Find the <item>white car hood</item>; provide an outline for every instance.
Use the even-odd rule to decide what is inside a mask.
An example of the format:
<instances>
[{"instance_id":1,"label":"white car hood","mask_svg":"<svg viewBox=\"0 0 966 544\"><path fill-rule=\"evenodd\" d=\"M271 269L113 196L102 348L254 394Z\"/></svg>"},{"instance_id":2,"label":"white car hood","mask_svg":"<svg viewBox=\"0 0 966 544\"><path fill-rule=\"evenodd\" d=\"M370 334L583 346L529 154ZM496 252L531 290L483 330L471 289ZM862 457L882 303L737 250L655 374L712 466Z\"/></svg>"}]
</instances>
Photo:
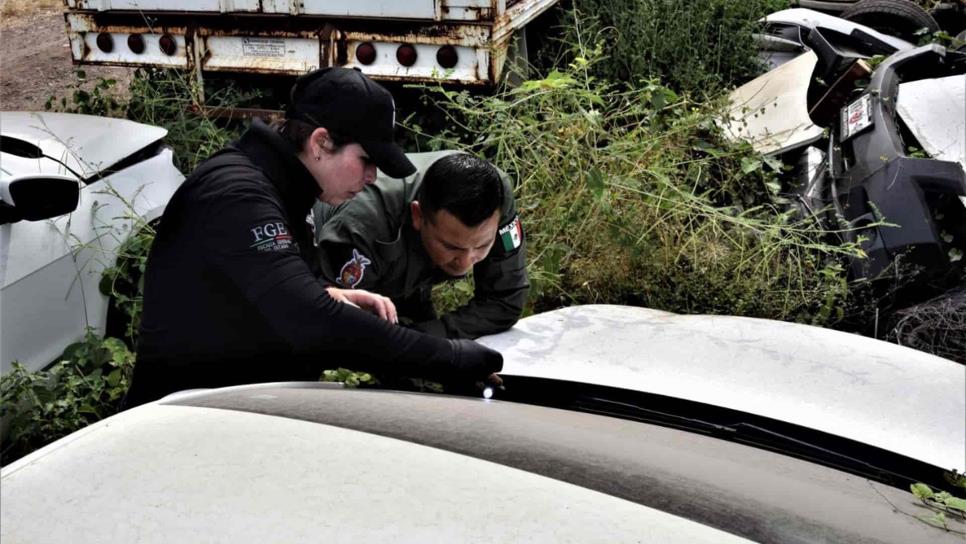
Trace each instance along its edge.
<instances>
[{"instance_id":1,"label":"white car hood","mask_svg":"<svg viewBox=\"0 0 966 544\"><path fill-rule=\"evenodd\" d=\"M638 307L592 305L567 308L525 318L509 331L478 340L504 354L503 374L589 383L685 399L780 420L875 446L947 469L966 470L966 366L911 349L847 333L798 324L733 316L679 315Z\"/></svg>"},{"instance_id":2,"label":"white car hood","mask_svg":"<svg viewBox=\"0 0 966 544\"><path fill-rule=\"evenodd\" d=\"M0 112L0 133L38 146L47 155L63 162L70 168L85 178L92 176L165 137L167 133L166 129L126 120L75 114L36 112ZM70 174L68 170L48 159L28 159L4 153L1 167L5 179L30 174Z\"/></svg>"},{"instance_id":3,"label":"white car hood","mask_svg":"<svg viewBox=\"0 0 966 544\"><path fill-rule=\"evenodd\" d=\"M942 78L918 80L900 84L896 105L899 115L931 158L957 162L966 170L966 73Z\"/></svg>"},{"instance_id":4,"label":"white car hood","mask_svg":"<svg viewBox=\"0 0 966 544\"><path fill-rule=\"evenodd\" d=\"M726 135L733 140L749 141L756 151L763 154L775 154L791 149L803 147L820 139L824 129L815 125L808 115L807 92L818 58L814 52L809 51L743 85L731 93L728 118L721 123Z\"/></svg>"}]
</instances>

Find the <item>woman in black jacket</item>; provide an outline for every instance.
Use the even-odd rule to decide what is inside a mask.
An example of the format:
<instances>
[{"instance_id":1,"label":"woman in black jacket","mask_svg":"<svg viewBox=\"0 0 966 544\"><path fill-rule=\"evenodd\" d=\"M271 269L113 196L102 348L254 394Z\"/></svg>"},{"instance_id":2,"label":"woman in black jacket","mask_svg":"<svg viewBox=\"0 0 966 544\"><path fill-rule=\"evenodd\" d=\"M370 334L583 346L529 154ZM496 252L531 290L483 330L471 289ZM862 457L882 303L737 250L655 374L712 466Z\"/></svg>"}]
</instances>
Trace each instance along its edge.
<instances>
[{"instance_id":1,"label":"woman in black jacket","mask_svg":"<svg viewBox=\"0 0 966 544\"><path fill-rule=\"evenodd\" d=\"M312 269L314 249L306 218L316 199L335 205L352 197L375 179L376 166L392 177L405 177L415 169L392 139L396 112L390 93L356 70L329 67L302 76L293 88L286 120L273 128L256 119L242 137L201 164L172 197L161 220L145 272L144 307L134 378L124 405L134 406L179 390L270 381L318 379L321 369L343 367L393 374L419 376L446 382L499 381L493 373L503 367L501 354L470 341L441 339L396 326L393 305L383 297L363 291L324 289Z\"/></svg>"}]
</instances>

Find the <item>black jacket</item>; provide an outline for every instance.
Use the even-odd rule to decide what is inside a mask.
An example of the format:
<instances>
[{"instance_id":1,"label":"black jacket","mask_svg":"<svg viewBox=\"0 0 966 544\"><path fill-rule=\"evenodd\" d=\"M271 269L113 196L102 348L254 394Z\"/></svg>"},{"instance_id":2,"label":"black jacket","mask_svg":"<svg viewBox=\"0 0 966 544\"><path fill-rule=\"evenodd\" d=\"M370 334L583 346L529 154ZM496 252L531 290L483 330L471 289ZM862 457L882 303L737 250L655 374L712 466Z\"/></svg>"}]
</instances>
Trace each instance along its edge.
<instances>
[{"instance_id":1,"label":"black jacket","mask_svg":"<svg viewBox=\"0 0 966 544\"><path fill-rule=\"evenodd\" d=\"M422 376L441 380L480 379L502 366L500 355L474 344L446 341L389 324L369 314L331 299L310 268L315 253L305 217L321 191L286 141L258 120L239 140L206 161L181 186L167 206L148 259L144 288L144 309L133 384L125 405L136 405L181 389L220 386L265 381L317 379L322 369L339 367Z\"/></svg>"}]
</instances>

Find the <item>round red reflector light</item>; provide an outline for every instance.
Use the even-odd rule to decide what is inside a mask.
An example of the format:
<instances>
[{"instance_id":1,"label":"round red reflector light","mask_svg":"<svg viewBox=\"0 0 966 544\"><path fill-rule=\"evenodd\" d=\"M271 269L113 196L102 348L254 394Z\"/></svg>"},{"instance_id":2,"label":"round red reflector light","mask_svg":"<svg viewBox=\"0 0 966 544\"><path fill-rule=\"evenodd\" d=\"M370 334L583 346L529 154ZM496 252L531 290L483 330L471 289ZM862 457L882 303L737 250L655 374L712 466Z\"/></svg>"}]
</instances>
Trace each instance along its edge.
<instances>
[{"instance_id":1,"label":"round red reflector light","mask_svg":"<svg viewBox=\"0 0 966 544\"><path fill-rule=\"evenodd\" d=\"M175 39L169 34L164 34L159 40L159 46L162 52L167 55L172 57L177 51L177 43Z\"/></svg>"},{"instance_id":2,"label":"round red reflector light","mask_svg":"<svg viewBox=\"0 0 966 544\"><path fill-rule=\"evenodd\" d=\"M107 53L111 53L114 47L114 43L113 36L109 33L99 33L96 38L96 45L102 52Z\"/></svg>"},{"instance_id":3,"label":"round red reflector light","mask_svg":"<svg viewBox=\"0 0 966 544\"><path fill-rule=\"evenodd\" d=\"M376 51L374 45L368 41L357 46L355 51L358 62L364 65L369 65L376 61Z\"/></svg>"},{"instance_id":4,"label":"round red reflector light","mask_svg":"<svg viewBox=\"0 0 966 544\"><path fill-rule=\"evenodd\" d=\"M127 37L127 44L130 51L136 54L142 54L145 49L145 42L143 36L140 34L133 34Z\"/></svg>"},{"instance_id":5,"label":"round red reflector light","mask_svg":"<svg viewBox=\"0 0 966 544\"><path fill-rule=\"evenodd\" d=\"M436 58L439 65L446 69L450 69L456 66L458 59L458 55L454 46L447 45L440 48L437 52Z\"/></svg>"},{"instance_id":6,"label":"round red reflector light","mask_svg":"<svg viewBox=\"0 0 966 544\"><path fill-rule=\"evenodd\" d=\"M402 65L408 67L412 66L415 64L417 57L416 49L412 45L404 44L397 48L396 55L397 61Z\"/></svg>"}]
</instances>

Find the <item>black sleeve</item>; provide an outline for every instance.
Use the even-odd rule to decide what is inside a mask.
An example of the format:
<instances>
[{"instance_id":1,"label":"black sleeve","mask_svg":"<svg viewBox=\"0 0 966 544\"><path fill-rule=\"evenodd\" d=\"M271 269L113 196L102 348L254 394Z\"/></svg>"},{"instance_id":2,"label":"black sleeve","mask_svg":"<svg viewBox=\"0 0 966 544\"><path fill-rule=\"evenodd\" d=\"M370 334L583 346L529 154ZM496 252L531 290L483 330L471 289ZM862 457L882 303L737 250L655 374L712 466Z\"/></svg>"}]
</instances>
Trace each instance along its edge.
<instances>
[{"instance_id":1,"label":"black sleeve","mask_svg":"<svg viewBox=\"0 0 966 544\"><path fill-rule=\"evenodd\" d=\"M205 236L210 263L220 269L244 294L295 352L304 354L355 353L358 370L408 374L440 379L481 379L503 364L491 356L477 357L480 346L456 344L387 323L363 311L335 301L327 293L300 256L281 209L271 196L248 184L240 183L229 194L220 196L207 210ZM465 367L475 361L480 364L471 369Z\"/></svg>"},{"instance_id":2,"label":"black sleeve","mask_svg":"<svg viewBox=\"0 0 966 544\"><path fill-rule=\"evenodd\" d=\"M393 300L401 320L404 319L412 326L432 320L436 320L437 316L435 310L432 300L432 285L422 285L407 297L403 298L394 298ZM436 336L445 336L445 334L436 334ZM423 331L428 332L432 333L432 331Z\"/></svg>"}]
</instances>

